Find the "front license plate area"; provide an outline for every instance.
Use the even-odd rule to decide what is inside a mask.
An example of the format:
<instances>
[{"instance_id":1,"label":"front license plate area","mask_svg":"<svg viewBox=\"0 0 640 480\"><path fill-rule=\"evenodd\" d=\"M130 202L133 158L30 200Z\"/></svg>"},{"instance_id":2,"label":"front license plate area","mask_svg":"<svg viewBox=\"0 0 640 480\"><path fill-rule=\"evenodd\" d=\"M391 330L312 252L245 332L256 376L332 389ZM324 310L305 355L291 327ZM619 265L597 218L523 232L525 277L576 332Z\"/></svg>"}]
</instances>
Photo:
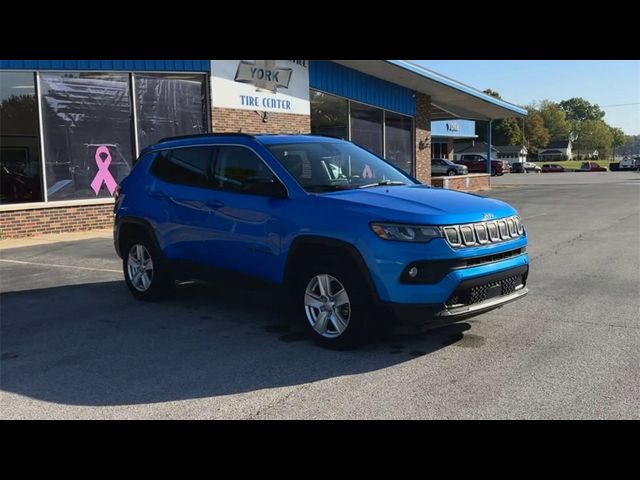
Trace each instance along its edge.
<instances>
[{"instance_id":1,"label":"front license plate area","mask_svg":"<svg viewBox=\"0 0 640 480\"><path fill-rule=\"evenodd\" d=\"M502 287L501 283L497 283L492 285L488 288L486 299L487 297L487 300L495 297L501 296L502 292Z\"/></svg>"}]
</instances>

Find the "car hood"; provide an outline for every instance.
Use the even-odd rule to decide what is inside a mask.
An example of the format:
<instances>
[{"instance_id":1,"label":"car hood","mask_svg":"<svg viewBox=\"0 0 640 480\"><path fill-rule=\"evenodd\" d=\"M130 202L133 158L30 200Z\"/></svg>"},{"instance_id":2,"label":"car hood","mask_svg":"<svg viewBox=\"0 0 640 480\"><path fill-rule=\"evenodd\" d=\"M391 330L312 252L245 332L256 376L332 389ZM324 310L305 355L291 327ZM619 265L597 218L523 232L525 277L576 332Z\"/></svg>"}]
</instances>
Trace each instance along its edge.
<instances>
[{"instance_id":1,"label":"car hood","mask_svg":"<svg viewBox=\"0 0 640 480\"><path fill-rule=\"evenodd\" d=\"M426 224L442 225L459 223L474 222L514 215L516 212L514 208L504 202L472 194L420 185L409 186L385 186L339 191L321 195L323 199L333 202L340 202L340 207L350 206L357 209L368 216L373 220L383 220L410 223L414 222Z\"/></svg>"}]
</instances>

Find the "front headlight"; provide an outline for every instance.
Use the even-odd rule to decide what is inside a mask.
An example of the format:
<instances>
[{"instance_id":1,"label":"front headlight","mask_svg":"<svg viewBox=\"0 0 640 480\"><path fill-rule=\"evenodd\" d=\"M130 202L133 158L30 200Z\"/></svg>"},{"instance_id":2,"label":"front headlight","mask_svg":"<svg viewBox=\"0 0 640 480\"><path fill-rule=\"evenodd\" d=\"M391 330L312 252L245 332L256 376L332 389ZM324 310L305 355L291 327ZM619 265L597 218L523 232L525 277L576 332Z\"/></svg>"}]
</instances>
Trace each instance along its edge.
<instances>
[{"instance_id":1,"label":"front headlight","mask_svg":"<svg viewBox=\"0 0 640 480\"><path fill-rule=\"evenodd\" d=\"M391 240L411 242L428 242L434 238L438 238L442 237L442 233L440 227L433 226L411 225L384 223L370 223L372 231L381 238L387 240Z\"/></svg>"}]
</instances>

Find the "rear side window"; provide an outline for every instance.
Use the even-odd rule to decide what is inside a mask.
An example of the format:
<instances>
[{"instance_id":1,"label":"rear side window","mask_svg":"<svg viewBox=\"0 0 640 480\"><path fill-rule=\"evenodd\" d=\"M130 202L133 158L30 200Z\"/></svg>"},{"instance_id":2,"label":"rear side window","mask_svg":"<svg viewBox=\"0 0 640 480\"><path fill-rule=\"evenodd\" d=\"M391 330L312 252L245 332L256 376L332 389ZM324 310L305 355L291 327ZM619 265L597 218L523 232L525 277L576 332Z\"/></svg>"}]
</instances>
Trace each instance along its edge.
<instances>
[{"instance_id":1,"label":"rear side window","mask_svg":"<svg viewBox=\"0 0 640 480\"><path fill-rule=\"evenodd\" d=\"M211 166L213 155L214 147L193 147L162 151L157 156L151 168L152 175L171 183L203 188L212 187L211 176Z\"/></svg>"},{"instance_id":2,"label":"rear side window","mask_svg":"<svg viewBox=\"0 0 640 480\"><path fill-rule=\"evenodd\" d=\"M258 182L262 181L275 180L274 175L262 160L254 152L247 148L238 146L220 146L218 152L214 175L214 184L216 188L234 192L252 193L253 186Z\"/></svg>"}]
</instances>

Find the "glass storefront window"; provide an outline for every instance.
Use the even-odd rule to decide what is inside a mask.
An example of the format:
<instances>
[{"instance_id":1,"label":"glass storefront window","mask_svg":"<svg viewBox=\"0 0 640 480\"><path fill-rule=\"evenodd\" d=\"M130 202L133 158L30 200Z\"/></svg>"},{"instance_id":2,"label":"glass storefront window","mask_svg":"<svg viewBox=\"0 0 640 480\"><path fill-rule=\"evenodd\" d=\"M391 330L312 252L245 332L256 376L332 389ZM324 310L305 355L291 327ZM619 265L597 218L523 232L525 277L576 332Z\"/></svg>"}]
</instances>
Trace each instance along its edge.
<instances>
[{"instance_id":1,"label":"glass storefront window","mask_svg":"<svg viewBox=\"0 0 640 480\"><path fill-rule=\"evenodd\" d=\"M352 101L350 106L351 114L351 141L363 147L380 156L383 156L383 139L382 135L383 113L381 109L371 107Z\"/></svg>"},{"instance_id":2,"label":"glass storefront window","mask_svg":"<svg viewBox=\"0 0 640 480\"><path fill-rule=\"evenodd\" d=\"M35 72L0 72L0 204L42 201L42 168L40 146L37 99L35 88Z\"/></svg>"},{"instance_id":3,"label":"glass storefront window","mask_svg":"<svg viewBox=\"0 0 640 480\"><path fill-rule=\"evenodd\" d=\"M436 143L432 143L431 156L433 158L448 158L448 145L447 143L435 142Z\"/></svg>"},{"instance_id":4,"label":"glass storefront window","mask_svg":"<svg viewBox=\"0 0 640 480\"><path fill-rule=\"evenodd\" d=\"M328 135L344 139L349 139L348 124L348 101L338 97L311 89L310 94L311 128L311 132L315 134Z\"/></svg>"},{"instance_id":5,"label":"glass storefront window","mask_svg":"<svg viewBox=\"0 0 640 480\"><path fill-rule=\"evenodd\" d=\"M412 138L413 124L411 117L406 116L389 112L385 112L385 159L411 176L413 168L413 152L414 150Z\"/></svg>"},{"instance_id":6,"label":"glass storefront window","mask_svg":"<svg viewBox=\"0 0 640 480\"><path fill-rule=\"evenodd\" d=\"M129 75L125 73L66 73L41 73L41 90L46 169L47 196L49 200L83 199L112 196L115 184L129 174L134 154L132 135L132 114L131 109Z\"/></svg>"},{"instance_id":7,"label":"glass storefront window","mask_svg":"<svg viewBox=\"0 0 640 480\"><path fill-rule=\"evenodd\" d=\"M206 85L205 76L194 74L134 74L135 82L136 105L139 151L165 137L204 133L208 131L206 100Z\"/></svg>"}]
</instances>

